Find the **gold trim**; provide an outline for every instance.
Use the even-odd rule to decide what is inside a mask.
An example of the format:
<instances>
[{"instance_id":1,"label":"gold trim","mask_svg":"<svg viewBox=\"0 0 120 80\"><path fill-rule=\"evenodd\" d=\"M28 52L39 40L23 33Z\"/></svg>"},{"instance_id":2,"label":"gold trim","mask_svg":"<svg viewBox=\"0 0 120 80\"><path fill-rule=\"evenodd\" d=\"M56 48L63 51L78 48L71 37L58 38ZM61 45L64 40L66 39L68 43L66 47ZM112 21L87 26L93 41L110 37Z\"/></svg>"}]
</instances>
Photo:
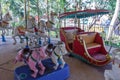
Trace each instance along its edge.
<instances>
[{"instance_id":1,"label":"gold trim","mask_svg":"<svg viewBox=\"0 0 120 80\"><path fill-rule=\"evenodd\" d=\"M102 61L97 60L92 57L91 56L88 52L87 49L86 45L84 40L83 39L83 44L85 51L84 55L85 54L86 55L91 59L98 62L104 62L109 58L105 58L107 59ZM109 54L105 55L108 56L108 55Z\"/></svg>"}]
</instances>

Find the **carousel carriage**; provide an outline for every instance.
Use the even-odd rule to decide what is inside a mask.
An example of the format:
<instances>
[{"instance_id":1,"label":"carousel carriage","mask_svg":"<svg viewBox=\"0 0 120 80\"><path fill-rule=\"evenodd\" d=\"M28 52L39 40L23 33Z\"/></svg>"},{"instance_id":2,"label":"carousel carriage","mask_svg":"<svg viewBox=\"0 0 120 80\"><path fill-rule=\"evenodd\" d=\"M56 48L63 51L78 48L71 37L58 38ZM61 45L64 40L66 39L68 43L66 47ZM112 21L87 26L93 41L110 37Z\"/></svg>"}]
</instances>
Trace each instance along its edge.
<instances>
[{"instance_id":1,"label":"carousel carriage","mask_svg":"<svg viewBox=\"0 0 120 80\"><path fill-rule=\"evenodd\" d=\"M60 35L61 41L64 41L67 49L70 53L72 55L78 57L84 61L93 65L98 66L103 66L109 63L111 60L109 53L107 52L105 48L103 39L102 38L98 32L89 32L82 30L78 27L63 27L65 28L60 28ZM69 18L84 18L96 15L105 14L109 13L109 11L100 9L101 10L84 10L72 12L67 12L62 14L61 13L59 17L60 19Z\"/></svg>"}]
</instances>

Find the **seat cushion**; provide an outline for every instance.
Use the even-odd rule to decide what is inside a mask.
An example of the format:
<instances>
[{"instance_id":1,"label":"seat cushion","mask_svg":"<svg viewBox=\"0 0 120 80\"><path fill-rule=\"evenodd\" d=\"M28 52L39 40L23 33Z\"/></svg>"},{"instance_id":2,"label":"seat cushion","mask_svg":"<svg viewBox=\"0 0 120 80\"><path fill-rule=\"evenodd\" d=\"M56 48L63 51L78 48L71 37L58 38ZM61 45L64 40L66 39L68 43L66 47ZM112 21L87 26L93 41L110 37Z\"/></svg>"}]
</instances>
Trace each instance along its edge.
<instances>
[{"instance_id":1,"label":"seat cushion","mask_svg":"<svg viewBox=\"0 0 120 80\"><path fill-rule=\"evenodd\" d=\"M106 55L99 53L97 53L91 56L94 58L94 59L102 61L102 60L106 60Z\"/></svg>"}]
</instances>

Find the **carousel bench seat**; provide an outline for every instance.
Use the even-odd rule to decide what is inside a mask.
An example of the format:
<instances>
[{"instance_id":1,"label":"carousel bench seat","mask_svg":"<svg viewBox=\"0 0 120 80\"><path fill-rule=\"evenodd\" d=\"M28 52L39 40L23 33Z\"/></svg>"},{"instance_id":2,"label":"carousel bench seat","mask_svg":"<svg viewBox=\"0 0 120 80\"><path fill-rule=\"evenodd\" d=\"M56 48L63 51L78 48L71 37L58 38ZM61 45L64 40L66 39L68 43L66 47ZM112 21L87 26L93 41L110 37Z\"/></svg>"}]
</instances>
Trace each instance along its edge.
<instances>
[{"instance_id":1,"label":"carousel bench seat","mask_svg":"<svg viewBox=\"0 0 120 80\"><path fill-rule=\"evenodd\" d=\"M96 33L88 33L86 34L81 34L80 37L85 43L84 44L84 48L86 48L89 54L96 58L97 60L97 58L100 59L100 57L97 57L100 55L96 55L100 52L101 46L102 45L96 42L95 41Z\"/></svg>"},{"instance_id":2,"label":"carousel bench seat","mask_svg":"<svg viewBox=\"0 0 120 80\"><path fill-rule=\"evenodd\" d=\"M95 42L95 39L96 33L93 33L89 34L82 34L81 36L84 41L85 41L86 47L87 49L91 49L99 47L101 47L101 44Z\"/></svg>"},{"instance_id":3,"label":"carousel bench seat","mask_svg":"<svg viewBox=\"0 0 120 80\"><path fill-rule=\"evenodd\" d=\"M67 38L68 43L73 43L74 37L74 35L76 35L78 31L77 29L67 29L69 30L64 30L66 38Z\"/></svg>"},{"instance_id":4,"label":"carousel bench seat","mask_svg":"<svg viewBox=\"0 0 120 80\"><path fill-rule=\"evenodd\" d=\"M75 35L80 32L82 32L84 31L77 27L65 27L60 29L63 31L64 35L68 42L69 43L73 43L74 35Z\"/></svg>"}]
</instances>

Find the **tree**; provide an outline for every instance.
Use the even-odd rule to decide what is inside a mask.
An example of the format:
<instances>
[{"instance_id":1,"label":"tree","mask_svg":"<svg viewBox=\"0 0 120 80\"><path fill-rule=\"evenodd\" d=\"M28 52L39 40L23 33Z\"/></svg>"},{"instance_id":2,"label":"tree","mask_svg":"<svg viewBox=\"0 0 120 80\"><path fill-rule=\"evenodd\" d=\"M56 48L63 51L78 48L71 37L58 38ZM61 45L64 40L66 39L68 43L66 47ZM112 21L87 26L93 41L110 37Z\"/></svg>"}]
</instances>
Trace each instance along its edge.
<instances>
[{"instance_id":1,"label":"tree","mask_svg":"<svg viewBox=\"0 0 120 80\"><path fill-rule=\"evenodd\" d=\"M116 0L116 5L113 17L110 24L108 34L106 39L108 39L106 40L110 39L111 36L114 30L114 26L118 16L119 16L120 4L120 0Z\"/></svg>"}]
</instances>

